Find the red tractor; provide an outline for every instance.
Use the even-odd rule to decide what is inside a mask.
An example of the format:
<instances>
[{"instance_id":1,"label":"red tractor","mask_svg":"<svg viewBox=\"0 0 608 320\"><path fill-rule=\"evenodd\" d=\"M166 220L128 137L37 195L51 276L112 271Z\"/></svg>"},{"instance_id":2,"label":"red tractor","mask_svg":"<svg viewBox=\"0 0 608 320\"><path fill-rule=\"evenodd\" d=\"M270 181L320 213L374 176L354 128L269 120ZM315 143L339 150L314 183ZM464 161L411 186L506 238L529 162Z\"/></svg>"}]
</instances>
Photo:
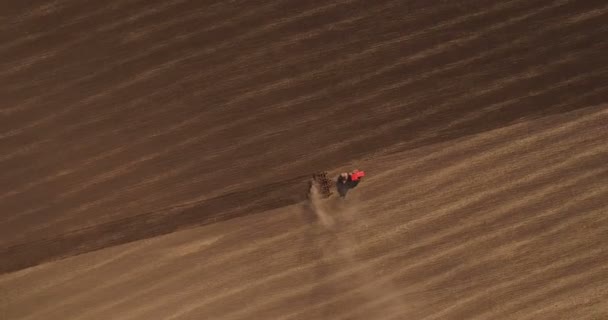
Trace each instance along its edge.
<instances>
[{"instance_id":1,"label":"red tractor","mask_svg":"<svg viewBox=\"0 0 608 320\"><path fill-rule=\"evenodd\" d=\"M365 171L354 170L350 173L341 173L337 178L335 182L327 176L328 172L320 172L313 174L312 178L312 183L315 184L320 195L324 198L329 198L333 193L334 188L338 193L341 198L344 198L349 190L354 188L358 185L361 180L365 175Z\"/></svg>"}]
</instances>

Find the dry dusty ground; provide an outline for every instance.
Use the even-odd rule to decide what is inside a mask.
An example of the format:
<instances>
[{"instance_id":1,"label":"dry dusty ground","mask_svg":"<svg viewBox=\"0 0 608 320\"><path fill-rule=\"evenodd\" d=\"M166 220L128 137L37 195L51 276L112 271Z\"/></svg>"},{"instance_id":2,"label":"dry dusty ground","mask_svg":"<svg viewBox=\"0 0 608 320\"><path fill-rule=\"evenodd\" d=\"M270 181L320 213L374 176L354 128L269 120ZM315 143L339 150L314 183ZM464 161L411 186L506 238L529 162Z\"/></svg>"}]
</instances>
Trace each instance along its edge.
<instances>
[{"instance_id":1,"label":"dry dusty ground","mask_svg":"<svg viewBox=\"0 0 608 320\"><path fill-rule=\"evenodd\" d=\"M0 319L576 319L608 319L608 73L606 66L608 5L605 1L531 0L395 1L265 1L123 0L106 2L89 0L22 1L10 0L0 3L0 313ZM367 170L368 178L343 201L306 199L306 182L312 171L328 170L333 174L356 167Z\"/></svg>"}]
</instances>

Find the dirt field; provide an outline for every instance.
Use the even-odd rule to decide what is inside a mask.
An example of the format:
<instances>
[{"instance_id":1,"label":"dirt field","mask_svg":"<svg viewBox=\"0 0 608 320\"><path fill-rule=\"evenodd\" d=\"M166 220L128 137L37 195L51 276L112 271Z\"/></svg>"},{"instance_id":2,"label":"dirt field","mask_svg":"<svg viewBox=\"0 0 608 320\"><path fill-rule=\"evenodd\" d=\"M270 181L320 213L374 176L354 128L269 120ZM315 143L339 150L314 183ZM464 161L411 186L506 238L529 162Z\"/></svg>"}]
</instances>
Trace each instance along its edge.
<instances>
[{"instance_id":1,"label":"dirt field","mask_svg":"<svg viewBox=\"0 0 608 320\"><path fill-rule=\"evenodd\" d=\"M54 0L26 1L5 0L0 5L0 319L221 319L524 319L608 319L608 12L607 1L489 0L436 1L154 0ZM327 169L332 176L355 167L366 170L367 178L343 200L306 198L310 173Z\"/></svg>"}]
</instances>

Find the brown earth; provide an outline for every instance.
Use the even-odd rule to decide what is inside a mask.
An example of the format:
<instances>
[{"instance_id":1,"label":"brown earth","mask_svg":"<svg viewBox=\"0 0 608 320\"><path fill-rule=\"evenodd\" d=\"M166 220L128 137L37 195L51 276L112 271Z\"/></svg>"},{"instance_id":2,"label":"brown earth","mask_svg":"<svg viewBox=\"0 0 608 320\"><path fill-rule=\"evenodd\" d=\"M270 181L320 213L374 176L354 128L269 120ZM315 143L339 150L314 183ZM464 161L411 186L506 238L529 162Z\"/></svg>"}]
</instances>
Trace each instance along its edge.
<instances>
[{"instance_id":1,"label":"brown earth","mask_svg":"<svg viewBox=\"0 0 608 320\"><path fill-rule=\"evenodd\" d=\"M606 67L608 6L605 1L491 0L435 1L267 1L121 0L108 2L87 0L23 1L0 2L0 282L0 317L15 319L608 319L608 190L608 71ZM307 181L313 171L328 170L333 175L358 166L369 174L345 201L306 199Z\"/></svg>"}]
</instances>

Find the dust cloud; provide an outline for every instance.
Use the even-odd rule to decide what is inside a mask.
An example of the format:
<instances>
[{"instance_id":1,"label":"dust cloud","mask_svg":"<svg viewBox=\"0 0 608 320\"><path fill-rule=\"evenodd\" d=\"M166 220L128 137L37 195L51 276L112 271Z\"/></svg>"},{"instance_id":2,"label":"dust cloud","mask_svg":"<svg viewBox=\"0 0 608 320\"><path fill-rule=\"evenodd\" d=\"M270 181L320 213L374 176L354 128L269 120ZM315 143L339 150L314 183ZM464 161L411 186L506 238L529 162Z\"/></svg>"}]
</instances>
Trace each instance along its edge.
<instances>
[{"instance_id":1,"label":"dust cloud","mask_svg":"<svg viewBox=\"0 0 608 320\"><path fill-rule=\"evenodd\" d=\"M314 217L311 227L314 231L315 238L311 242L315 244L318 255L318 270L317 279L319 286L317 293L328 297L326 315L332 314L334 297L342 297L348 293L348 297L357 300L357 307L351 309L340 318L351 319L358 316L362 319L378 319L406 312L406 306L400 297L401 290L392 283L380 282L374 276L378 268L371 266L365 267L366 260L359 256L363 249L357 238L363 236L357 227L365 223L368 218L360 209L359 201L355 195L346 199L337 197L323 198L316 185L312 183L309 194L309 208ZM336 282L332 279L345 279L337 274L348 273L346 280ZM336 298L334 304L339 305L341 300ZM380 300L381 304L375 305Z\"/></svg>"}]
</instances>

